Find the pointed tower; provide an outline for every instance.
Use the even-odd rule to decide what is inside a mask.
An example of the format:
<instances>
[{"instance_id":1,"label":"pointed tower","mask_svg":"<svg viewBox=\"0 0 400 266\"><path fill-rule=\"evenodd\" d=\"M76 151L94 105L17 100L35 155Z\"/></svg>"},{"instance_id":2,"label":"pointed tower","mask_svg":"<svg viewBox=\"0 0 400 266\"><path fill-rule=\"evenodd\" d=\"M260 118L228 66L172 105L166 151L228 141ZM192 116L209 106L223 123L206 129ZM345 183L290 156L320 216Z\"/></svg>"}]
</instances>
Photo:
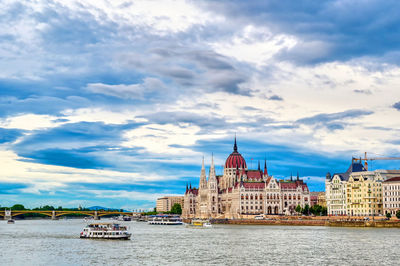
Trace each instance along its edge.
<instances>
[{"instance_id":1,"label":"pointed tower","mask_svg":"<svg viewBox=\"0 0 400 266\"><path fill-rule=\"evenodd\" d=\"M212 217L213 218L217 217L218 213L218 187L214 164L213 155L212 156L212 157L209 176L208 183L208 217Z\"/></svg>"},{"instance_id":2,"label":"pointed tower","mask_svg":"<svg viewBox=\"0 0 400 266\"><path fill-rule=\"evenodd\" d=\"M297 170L297 181L299 181L299 172Z\"/></svg>"},{"instance_id":3,"label":"pointed tower","mask_svg":"<svg viewBox=\"0 0 400 266\"><path fill-rule=\"evenodd\" d=\"M260 164L260 160L258 160L258 171L261 171Z\"/></svg>"},{"instance_id":4,"label":"pointed tower","mask_svg":"<svg viewBox=\"0 0 400 266\"><path fill-rule=\"evenodd\" d=\"M293 176L291 171L291 174L290 181L293 181Z\"/></svg>"},{"instance_id":5,"label":"pointed tower","mask_svg":"<svg viewBox=\"0 0 400 266\"><path fill-rule=\"evenodd\" d=\"M217 186L217 182L215 168L213 158L213 154L212 157L210 169L208 182L208 186L210 190L215 190L216 192Z\"/></svg>"},{"instance_id":6,"label":"pointed tower","mask_svg":"<svg viewBox=\"0 0 400 266\"><path fill-rule=\"evenodd\" d=\"M207 182L205 170L204 161L204 157L203 155L202 164L200 179L199 187L200 191L202 189L207 189Z\"/></svg>"},{"instance_id":7,"label":"pointed tower","mask_svg":"<svg viewBox=\"0 0 400 266\"><path fill-rule=\"evenodd\" d=\"M265 158L264 169L264 177L268 177L267 163Z\"/></svg>"}]
</instances>

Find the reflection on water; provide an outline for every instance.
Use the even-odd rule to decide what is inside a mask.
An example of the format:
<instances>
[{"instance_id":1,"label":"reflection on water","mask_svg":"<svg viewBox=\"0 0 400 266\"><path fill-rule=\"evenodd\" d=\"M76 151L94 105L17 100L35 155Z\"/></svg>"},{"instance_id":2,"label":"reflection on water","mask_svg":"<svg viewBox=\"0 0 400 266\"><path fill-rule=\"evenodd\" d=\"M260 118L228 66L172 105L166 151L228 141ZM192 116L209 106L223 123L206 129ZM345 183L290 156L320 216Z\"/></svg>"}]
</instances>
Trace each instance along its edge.
<instances>
[{"instance_id":1,"label":"reflection on water","mask_svg":"<svg viewBox=\"0 0 400 266\"><path fill-rule=\"evenodd\" d=\"M183 265L216 264L227 265L293 264L314 265L398 265L400 258L400 229L346 228L279 226L240 226L218 225L211 229L192 229L181 226L158 226L137 222L124 222L133 234L131 240L125 241L92 240L79 238L79 234L86 223L82 220L60 220L56 221L46 220L23 221L17 220L15 224L8 224L0 219L0 265L91 265L95 264L118 265L161 265L166 264Z\"/></svg>"}]
</instances>

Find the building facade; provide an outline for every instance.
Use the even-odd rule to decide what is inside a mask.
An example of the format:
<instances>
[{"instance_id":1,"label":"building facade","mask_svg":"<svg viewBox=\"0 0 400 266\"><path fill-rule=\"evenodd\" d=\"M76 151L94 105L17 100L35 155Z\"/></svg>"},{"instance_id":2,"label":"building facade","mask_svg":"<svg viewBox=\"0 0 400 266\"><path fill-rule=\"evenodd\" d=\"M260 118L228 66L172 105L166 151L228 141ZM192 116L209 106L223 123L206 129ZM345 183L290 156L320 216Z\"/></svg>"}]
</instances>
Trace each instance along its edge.
<instances>
[{"instance_id":1,"label":"building facade","mask_svg":"<svg viewBox=\"0 0 400 266\"><path fill-rule=\"evenodd\" d=\"M400 170L383 170L367 171L363 164L357 162L353 162L345 173L337 173L332 176L328 173L326 177L325 185L326 191L326 203L329 215L373 216L383 214L383 189L382 185L384 181L392 177L400 174Z\"/></svg>"},{"instance_id":2,"label":"building facade","mask_svg":"<svg viewBox=\"0 0 400 266\"><path fill-rule=\"evenodd\" d=\"M241 218L249 215L272 214L294 214L297 205L303 207L307 204L310 205L310 194L307 186L298 176L296 180L277 180L268 174L266 160L264 163L264 168L262 171L259 162L257 170L251 170L247 168L246 161L238 151L235 137L233 151L226 160L223 171L223 175L217 176L215 172L215 168L213 158L211 163L208 180L207 180L205 168L203 159L198 188L186 187L184 198L183 218Z\"/></svg>"},{"instance_id":3,"label":"building facade","mask_svg":"<svg viewBox=\"0 0 400 266\"><path fill-rule=\"evenodd\" d=\"M180 204L182 209L184 208L184 197L182 196L164 196L166 197L159 198L157 199L156 204L156 211L159 212L166 212L171 211L172 206L176 203Z\"/></svg>"},{"instance_id":4,"label":"building facade","mask_svg":"<svg viewBox=\"0 0 400 266\"><path fill-rule=\"evenodd\" d=\"M393 217L396 213L396 212L400 210L400 176L396 177L394 177L384 181L382 186L383 188L383 210L384 214L390 213Z\"/></svg>"}]
</instances>

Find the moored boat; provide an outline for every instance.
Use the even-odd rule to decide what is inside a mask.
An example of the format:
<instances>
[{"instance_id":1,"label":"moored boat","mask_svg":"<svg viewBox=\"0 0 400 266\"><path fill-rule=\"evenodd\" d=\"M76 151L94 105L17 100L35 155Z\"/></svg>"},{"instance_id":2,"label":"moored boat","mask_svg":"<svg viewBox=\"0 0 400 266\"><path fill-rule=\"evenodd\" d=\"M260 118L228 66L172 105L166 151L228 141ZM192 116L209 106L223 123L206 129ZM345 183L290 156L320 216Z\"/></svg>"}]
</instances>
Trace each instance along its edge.
<instances>
[{"instance_id":1,"label":"moored boat","mask_svg":"<svg viewBox=\"0 0 400 266\"><path fill-rule=\"evenodd\" d=\"M7 224L13 224L16 222L12 219L9 219L7 222Z\"/></svg>"},{"instance_id":2,"label":"moored boat","mask_svg":"<svg viewBox=\"0 0 400 266\"><path fill-rule=\"evenodd\" d=\"M182 225L183 223L180 217L179 216L163 215L156 215L149 219L148 224L155 225Z\"/></svg>"},{"instance_id":3,"label":"moored boat","mask_svg":"<svg viewBox=\"0 0 400 266\"><path fill-rule=\"evenodd\" d=\"M121 226L120 224L114 223L93 223L88 225L83 229L83 230L80 235L80 238L103 239L114 239L129 240L132 234L128 232L126 226Z\"/></svg>"},{"instance_id":4,"label":"moored boat","mask_svg":"<svg viewBox=\"0 0 400 266\"><path fill-rule=\"evenodd\" d=\"M210 220L203 220L195 219L197 220L192 220L191 223L186 225L187 227L194 228L212 228L212 224L208 221Z\"/></svg>"}]
</instances>

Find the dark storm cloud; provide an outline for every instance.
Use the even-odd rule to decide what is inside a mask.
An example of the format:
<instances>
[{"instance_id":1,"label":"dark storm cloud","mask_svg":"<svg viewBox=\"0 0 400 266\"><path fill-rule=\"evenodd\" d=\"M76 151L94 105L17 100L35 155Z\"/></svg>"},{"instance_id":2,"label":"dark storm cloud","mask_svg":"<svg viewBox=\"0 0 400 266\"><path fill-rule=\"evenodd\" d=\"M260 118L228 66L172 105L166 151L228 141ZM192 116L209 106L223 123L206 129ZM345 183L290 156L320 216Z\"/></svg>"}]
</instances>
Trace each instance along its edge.
<instances>
[{"instance_id":1,"label":"dark storm cloud","mask_svg":"<svg viewBox=\"0 0 400 266\"><path fill-rule=\"evenodd\" d=\"M372 111L360 110L349 110L342 112L325 114L325 113L320 114L310 117L303 118L296 121L297 123L302 124L313 126L317 128L325 127L330 130L340 130L344 129L347 124L344 120L349 119L359 118L360 117L369 115L374 113Z\"/></svg>"},{"instance_id":2,"label":"dark storm cloud","mask_svg":"<svg viewBox=\"0 0 400 266\"><path fill-rule=\"evenodd\" d=\"M248 68L242 68L240 63L207 49L203 50L198 50L183 46L167 46L162 48L151 48L147 50L149 54L145 56L141 54L133 53L121 53L118 57L118 65L123 68L135 69L149 73L164 79L169 80L178 85L185 91L222 91L234 94L238 94L249 95L249 89L239 86L249 80ZM149 46L153 44L150 41ZM154 43L155 46L160 44Z\"/></svg>"},{"instance_id":3,"label":"dark storm cloud","mask_svg":"<svg viewBox=\"0 0 400 266\"><path fill-rule=\"evenodd\" d=\"M209 1L200 3L204 8L226 14L230 19L239 22L245 21L254 25L264 25L270 28L274 33L284 33L298 37L300 41L291 49L281 51L278 58L303 64L352 59L357 57L368 56L379 57L386 54L399 51L400 32L397 30L400 24L400 17L396 14L400 7L400 2L392 0L382 2L378 0L366 1L342 1L338 0L322 1L311 1L269 0L244 1L237 0L233 1ZM400 64L397 59L396 63Z\"/></svg>"},{"instance_id":4,"label":"dark storm cloud","mask_svg":"<svg viewBox=\"0 0 400 266\"><path fill-rule=\"evenodd\" d=\"M348 110L342 112L325 114L327 113L324 113L320 114L310 117L304 118L297 120L298 123L311 125L323 122L342 121L340 120L347 119L356 118L372 114L374 113L372 111L360 110Z\"/></svg>"},{"instance_id":5,"label":"dark storm cloud","mask_svg":"<svg viewBox=\"0 0 400 266\"><path fill-rule=\"evenodd\" d=\"M283 101L283 98L277 95L274 95L268 98L270 100L279 101Z\"/></svg>"}]
</instances>

